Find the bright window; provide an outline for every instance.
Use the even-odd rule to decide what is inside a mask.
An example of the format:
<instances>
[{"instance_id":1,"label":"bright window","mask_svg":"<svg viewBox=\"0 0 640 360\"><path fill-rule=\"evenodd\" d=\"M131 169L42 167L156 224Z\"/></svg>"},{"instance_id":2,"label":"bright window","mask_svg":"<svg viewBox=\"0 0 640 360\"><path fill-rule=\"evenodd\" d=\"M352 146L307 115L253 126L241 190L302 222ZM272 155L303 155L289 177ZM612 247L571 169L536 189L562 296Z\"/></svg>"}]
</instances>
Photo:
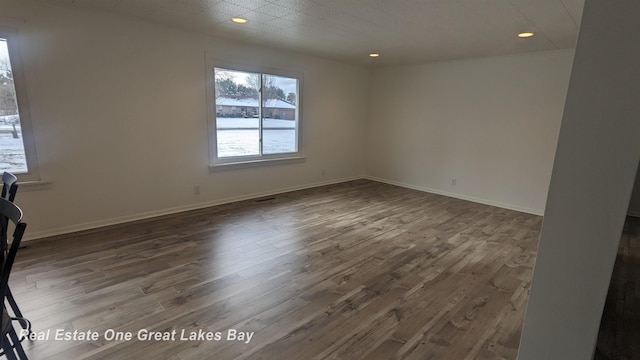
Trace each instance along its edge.
<instances>
[{"instance_id":1,"label":"bright window","mask_svg":"<svg viewBox=\"0 0 640 360\"><path fill-rule=\"evenodd\" d=\"M212 116L212 161L214 165L244 163L266 162L300 157L300 88L301 76L271 72L250 71L216 67L212 69L214 81L212 101L216 103L209 108L215 109L215 117Z\"/></svg>"},{"instance_id":2,"label":"bright window","mask_svg":"<svg viewBox=\"0 0 640 360\"><path fill-rule=\"evenodd\" d=\"M20 180L39 180L35 151L35 147L32 135L26 96L24 89L24 82L22 78L20 54L15 39L14 31L0 28L0 172L7 171L17 174Z\"/></svg>"}]
</instances>

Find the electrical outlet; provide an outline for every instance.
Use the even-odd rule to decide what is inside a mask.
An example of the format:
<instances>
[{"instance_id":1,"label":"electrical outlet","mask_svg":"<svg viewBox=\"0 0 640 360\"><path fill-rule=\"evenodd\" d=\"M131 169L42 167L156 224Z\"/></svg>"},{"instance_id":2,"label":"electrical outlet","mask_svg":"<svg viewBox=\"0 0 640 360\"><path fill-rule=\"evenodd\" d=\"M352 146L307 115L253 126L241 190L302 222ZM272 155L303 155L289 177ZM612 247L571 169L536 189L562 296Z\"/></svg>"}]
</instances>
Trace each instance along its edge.
<instances>
[{"instance_id":1,"label":"electrical outlet","mask_svg":"<svg viewBox=\"0 0 640 360\"><path fill-rule=\"evenodd\" d=\"M200 186L198 185L194 185L193 190L194 195L199 195L200 193Z\"/></svg>"},{"instance_id":2,"label":"electrical outlet","mask_svg":"<svg viewBox=\"0 0 640 360\"><path fill-rule=\"evenodd\" d=\"M324 169L321 170L321 175L325 176L324 175L326 174L326 170Z\"/></svg>"},{"instance_id":3,"label":"electrical outlet","mask_svg":"<svg viewBox=\"0 0 640 360\"><path fill-rule=\"evenodd\" d=\"M456 186L457 182L457 179L453 178L452 178L450 182L451 186Z\"/></svg>"}]
</instances>

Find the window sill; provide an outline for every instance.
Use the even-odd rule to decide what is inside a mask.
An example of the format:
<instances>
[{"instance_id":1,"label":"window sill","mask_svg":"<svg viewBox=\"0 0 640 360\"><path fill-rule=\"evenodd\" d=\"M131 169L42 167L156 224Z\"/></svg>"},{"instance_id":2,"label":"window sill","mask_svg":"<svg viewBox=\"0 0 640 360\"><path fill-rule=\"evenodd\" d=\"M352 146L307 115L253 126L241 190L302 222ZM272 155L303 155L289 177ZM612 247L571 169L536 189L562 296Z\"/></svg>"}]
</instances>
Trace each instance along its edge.
<instances>
[{"instance_id":1,"label":"window sill","mask_svg":"<svg viewBox=\"0 0 640 360\"><path fill-rule=\"evenodd\" d=\"M278 158L272 159L263 159L247 161L228 163L221 163L209 166L209 173L215 172L238 169L250 168L273 165L289 164L296 163L301 163L306 161L306 157L302 156L297 157Z\"/></svg>"},{"instance_id":2,"label":"window sill","mask_svg":"<svg viewBox=\"0 0 640 360\"><path fill-rule=\"evenodd\" d=\"M18 181L19 190L17 191L32 191L47 190L52 188L52 182L47 180L40 180L38 181Z\"/></svg>"}]
</instances>

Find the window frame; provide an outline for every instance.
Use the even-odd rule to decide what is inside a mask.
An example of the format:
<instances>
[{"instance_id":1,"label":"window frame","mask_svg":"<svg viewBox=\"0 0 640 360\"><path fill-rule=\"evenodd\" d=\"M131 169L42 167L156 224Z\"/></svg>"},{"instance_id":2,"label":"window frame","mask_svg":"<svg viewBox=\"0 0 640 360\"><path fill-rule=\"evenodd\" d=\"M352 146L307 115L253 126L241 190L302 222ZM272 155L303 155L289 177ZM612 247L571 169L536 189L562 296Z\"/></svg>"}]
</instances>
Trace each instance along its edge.
<instances>
[{"instance_id":1,"label":"window frame","mask_svg":"<svg viewBox=\"0 0 640 360\"><path fill-rule=\"evenodd\" d=\"M260 66L245 66L211 59L207 59L207 110L208 114L209 170L213 172L223 170L289 163L304 162L302 134L302 111L303 73ZM243 72L258 73L261 77L266 74L297 79L296 120L296 138L297 152L273 154L264 154L261 148L258 155L218 157L217 126L215 87L215 68L221 68L226 70ZM260 114L264 103L260 97ZM260 124L260 131L262 131L262 124Z\"/></svg>"},{"instance_id":2,"label":"window frame","mask_svg":"<svg viewBox=\"0 0 640 360\"><path fill-rule=\"evenodd\" d=\"M17 29L0 25L0 37L6 40L14 83L22 136L28 171L23 173L15 173L19 182L37 182L41 181L36 149L35 139L34 137L29 106L27 97L26 84L22 62L22 55L20 50L19 41L20 34Z\"/></svg>"}]
</instances>

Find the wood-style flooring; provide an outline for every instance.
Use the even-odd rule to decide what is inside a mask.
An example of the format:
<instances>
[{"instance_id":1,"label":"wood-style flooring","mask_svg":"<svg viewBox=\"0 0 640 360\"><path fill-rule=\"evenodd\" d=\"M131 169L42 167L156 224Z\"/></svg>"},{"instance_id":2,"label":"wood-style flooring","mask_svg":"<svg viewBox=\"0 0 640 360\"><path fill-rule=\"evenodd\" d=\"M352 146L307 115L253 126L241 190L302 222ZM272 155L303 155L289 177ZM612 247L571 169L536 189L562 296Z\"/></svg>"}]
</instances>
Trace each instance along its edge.
<instances>
[{"instance_id":1,"label":"wood-style flooring","mask_svg":"<svg viewBox=\"0 0 640 360\"><path fill-rule=\"evenodd\" d=\"M623 232L610 284L607 298L601 322L597 349L596 360L640 360L640 227L640 218L628 217Z\"/></svg>"},{"instance_id":2,"label":"wood-style flooring","mask_svg":"<svg viewBox=\"0 0 640 360\"><path fill-rule=\"evenodd\" d=\"M19 252L10 283L16 299L38 333L50 331L49 339L23 342L31 359L498 359L515 359L535 260L541 217L365 180L360 180L229 204L95 230L27 242ZM85 336L87 331L97 332L97 340L55 340L55 331L78 332L76 336ZM175 340L144 340L145 332L160 332L158 336L170 336L175 331ZM221 340L197 338L199 332L220 332ZM131 333L132 339L111 340L111 335ZM187 337L194 331L195 340L180 340L182 331ZM237 330L235 340L227 338Z\"/></svg>"}]
</instances>

